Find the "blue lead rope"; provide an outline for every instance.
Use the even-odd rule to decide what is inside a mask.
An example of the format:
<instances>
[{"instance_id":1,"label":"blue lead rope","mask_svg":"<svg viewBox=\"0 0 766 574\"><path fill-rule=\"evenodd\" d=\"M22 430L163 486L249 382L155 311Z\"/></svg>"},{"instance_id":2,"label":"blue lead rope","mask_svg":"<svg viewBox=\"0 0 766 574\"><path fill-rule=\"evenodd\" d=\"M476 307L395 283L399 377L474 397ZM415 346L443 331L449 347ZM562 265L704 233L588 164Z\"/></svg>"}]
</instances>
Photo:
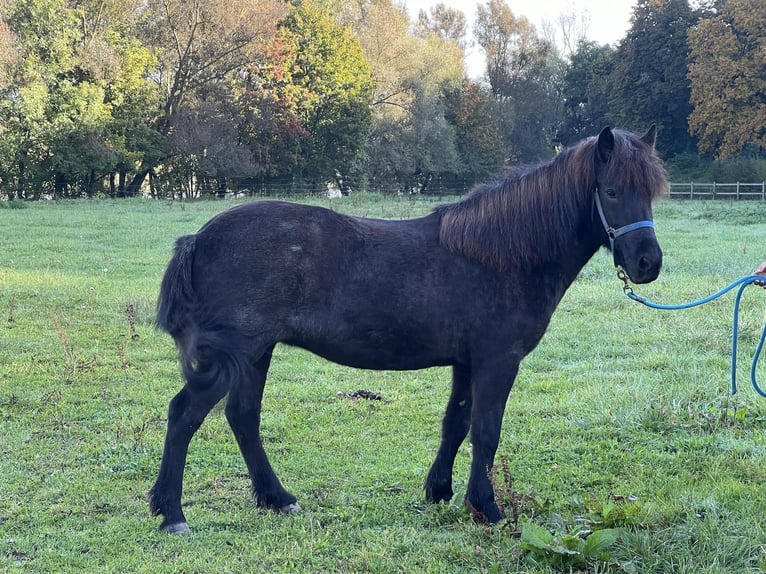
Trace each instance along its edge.
<instances>
[{"instance_id":1,"label":"blue lead rope","mask_svg":"<svg viewBox=\"0 0 766 574\"><path fill-rule=\"evenodd\" d=\"M733 317L732 348L731 375L731 395L737 393L736 372L738 336L739 308L741 297L746 287L758 281L766 283L766 278L759 275L751 275L745 276L707 297L687 303L674 305L658 304L634 293L632 288L628 283L628 276L620 269L617 276L624 282L623 290L630 299L652 308L663 310L680 310L695 307L712 301L739 286L734 304ZM766 392L757 384L756 371L757 363L766 338L766 324L765 324L755 351L750 370L750 376L753 387L759 395L766 398Z\"/></svg>"}]
</instances>

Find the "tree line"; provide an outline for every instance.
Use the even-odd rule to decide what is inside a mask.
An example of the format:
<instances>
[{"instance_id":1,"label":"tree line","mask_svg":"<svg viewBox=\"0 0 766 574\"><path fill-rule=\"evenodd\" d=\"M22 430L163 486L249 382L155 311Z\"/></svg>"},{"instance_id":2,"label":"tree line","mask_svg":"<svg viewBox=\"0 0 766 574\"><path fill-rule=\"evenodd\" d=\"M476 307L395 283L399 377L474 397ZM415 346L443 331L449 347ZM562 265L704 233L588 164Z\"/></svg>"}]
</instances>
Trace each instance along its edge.
<instances>
[{"instance_id":1,"label":"tree line","mask_svg":"<svg viewBox=\"0 0 766 574\"><path fill-rule=\"evenodd\" d=\"M762 157L766 141L766 6L762 0L637 0L626 36L614 46L589 41L585 19L567 14L539 29L500 0L478 3L474 28L469 32L465 13L439 4L411 21L404 8L391 0L0 0L0 197L17 198L151 195L173 197L278 188L321 191L330 185L345 193L355 189L389 192L427 192L446 187L465 189L509 164L536 162L610 124L638 131L657 123L659 151L678 172L698 169L704 161ZM465 51L473 40L487 57L483 78L470 78L465 72Z\"/></svg>"}]
</instances>

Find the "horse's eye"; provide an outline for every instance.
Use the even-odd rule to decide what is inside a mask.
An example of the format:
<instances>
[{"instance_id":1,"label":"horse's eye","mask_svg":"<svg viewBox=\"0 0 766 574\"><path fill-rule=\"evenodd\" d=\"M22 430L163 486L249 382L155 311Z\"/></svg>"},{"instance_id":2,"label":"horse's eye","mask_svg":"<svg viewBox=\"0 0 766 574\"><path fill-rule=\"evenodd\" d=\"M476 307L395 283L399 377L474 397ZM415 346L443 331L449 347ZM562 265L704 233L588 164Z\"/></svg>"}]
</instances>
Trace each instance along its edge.
<instances>
[{"instance_id":1,"label":"horse's eye","mask_svg":"<svg viewBox=\"0 0 766 574\"><path fill-rule=\"evenodd\" d=\"M610 198L614 198L617 196L617 192L615 189L611 188L607 188L605 191L606 195Z\"/></svg>"}]
</instances>

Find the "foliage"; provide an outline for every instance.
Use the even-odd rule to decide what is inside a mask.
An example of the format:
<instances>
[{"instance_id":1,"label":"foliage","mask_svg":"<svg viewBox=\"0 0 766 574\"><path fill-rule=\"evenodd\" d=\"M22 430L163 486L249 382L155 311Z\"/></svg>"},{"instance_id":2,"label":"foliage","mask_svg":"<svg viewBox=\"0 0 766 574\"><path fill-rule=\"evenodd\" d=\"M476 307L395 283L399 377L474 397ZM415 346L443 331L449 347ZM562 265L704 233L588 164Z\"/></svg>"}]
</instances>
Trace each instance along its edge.
<instances>
[{"instance_id":1,"label":"foliage","mask_svg":"<svg viewBox=\"0 0 766 574\"><path fill-rule=\"evenodd\" d=\"M602 502L596 496L591 495L582 503L587 513L575 519L583 524L592 531L603 529L610 529L626 527L638 527L642 525L642 521L645 514L643 507L635 496L620 496L610 495L607 500Z\"/></svg>"},{"instance_id":2,"label":"foliage","mask_svg":"<svg viewBox=\"0 0 766 574\"><path fill-rule=\"evenodd\" d=\"M493 116L493 98L488 90L476 83L466 80L459 89L455 89L445 94L446 120L455 128L455 143L461 164L460 173L472 183L488 178L499 171L503 164L504 158L499 130Z\"/></svg>"},{"instance_id":3,"label":"foliage","mask_svg":"<svg viewBox=\"0 0 766 574\"><path fill-rule=\"evenodd\" d=\"M763 71L766 66L766 4L758 0L725 0L718 3L716 12L700 20L690 32L689 79L691 83L691 99L693 110L690 119L691 131L700 138L700 151L711 153L720 158L729 158L745 150L750 145L766 147L766 78Z\"/></svg>"},{"instance_id":4,"label":"foliage","mask_svg":"<svg viewBox=\"0 0 766 574\"><path fill-rule=\"evenodd\" d=\"M609 111L609 91L605 80L612 72L615 55L612 47L584 40L578 43L576 49L571 55L562 80L562 96L564 101L563 120L558 135L558 140L564 145L572 145L584 138L596 134L605 126L610 124L608 117Z\"/></svg>"},{"instance_id":5,"label":"foliage","mask_svg":"<svg viewBox=\"0 0 766 574\"><path fill-rule=\"evenodd\" d=\"M478 43L484 51L487 61L487 77L496 100L495 115L501 127L500 132L504 142L506 158L513 162L529 163L548 158L552 154L554 138L561 118L559 91L561 66L557 60L558 55L550 43L539 37L534 26L524 17L516 17L502 0L488 0L486 4L477 6L477 18L474 30Z\"/></svg>"},{"instance_id":6,"label":"foliage","mask_svg":"<svg viewBox=\"0 0 766 574\"><path fill-rule=\"evenodd\" d=\"M240 99L244 113L240 125L240 138L250 151L258 166L258 171L269 177L292 173L301 160L301 143L309 134L302 125L298 112L303 93L301 89L293 83L291 73L292 62L295 57L292 46L277 38L271 48L267 62L251 67L246 74Z\"/></svg>"},{"instance_id":7,"label":"foliage","mask_svg":"<svg viewBox=\"0 0 766 574\"><path fill-rule=\"evenodd\" d=\"M658 128L657 149L665 157L694 150L695 144L689 133L687 119L691 111L689 87L687 77L687 30L696 20L687 0L640 0L635 6L631 20L631 27L619 45L614 56L614 67L608 80L609 94L609 116L616 125L639 131L652 124L656 124Z\"/></svg>"},{"instance_id":8,"label":"foliage","mask_svg":"<svg viewBox=\"0 0 766 574\"><path fill-rule=\"evenodd\" d=\"M167 156L140 163L132 180L124 192L127 196L137 195L146 176L167 159L175 160L164 166L171 180L188 182L189 191L196 195L198 184L212 177L255 175L261 166L239 136L240 124L236 121L246 114L241 108L242 81L252 66L260 63L270 43L275 39L277 22L284 14L284 6L276 0L215 0L211 1L149 0L141 13L139 37L157 58L158 65L153 74L157 79L161 95L160 108L150 126L166 140L168 145Z\"/></svg>"},{"instance_id":9,"label":"foliage","mask_svg":"<svg viewBox=\"0 0 766 574\"><path fill-rule=\"evenodd\" d=\"M466 44L467 24L467 20L465 14L459 10L448 7L443 3L439 3L432 6L429 12L421 9L418 14L416 25L417 35L422 38L427 38L432 34L438 35L441 40L455 42L461 49L465 49Z\"/></svg>"},{"instance_id":10,"label":"foliage","mask_svg":"<svg viewBox=\"0 0 766 574\"><path fill-rule=\"evenodd\" d=\"M0 116L3 120L0 153L0 176L10 187L9 197L39 194L43 191L60 194L65 189L68 164L65 158L59 159L57 152L64 146L74 146L91 137L100 143L101 130L109 112L103 104L103 85L78 66L75 50L83 39L72 11L66 9L63 0L30 0L10 5L0 15L18 42L16 49L17 57L6 61L11 65L4 73L14 80L5 85L0 98ZM100 160L99 153L90 159Z\"/></svg>"},{"instance_id":11,"label":"foliage","mask_svg":"<svg viewBox=\"0 0 766 574\"><path fill-rule=\"evenodd\" d=\"M358 11L348 17L351 25L361 42L365 56L370 64L374 90L372 105L372 128L365 144L365 186L369 189L385 192L423 190L435 172L457 173L461 171L461 162L456 152L455 129L446 118L447 110L445 94L461 84L463 76L463 54L453 34L440 29L445 23L433 23L433 29L420 29L417 35L410 34L410 21L403 9L389 0L379 0L366 6L359 2Z\"/></svg>"},{"instance_id":12,"label":"foliage","mask_svg":"<svg viewBox=\"0 0 766 574\"><path fill-rule=\"evenodd\" d=\"M527 19L515 16L506 0L479 2L472 33L488 64L482 79L466 78L465 55L471 45L465 13L440 2L411 21L404 6L392 0L143 0L3 0L0 4L0 195L5 199L138 196L194 197L260 189L273 184L318 190L331 181L342 190L425 193L445 185L462 192L506 163L533 163L551 156L555 149L596 134L606 123L640 132L653 123L658 125L658 151L684 174L700 173L739 179L762 177L758 162L764 148L763 28L766 17L762 2L751 0L641 0L635 4L629 32L614 48L587 41L585 19L572 14L558 18L564 42L560 46L550 23L540 33ZM736 161L710 165L693 159L698 150L707 158L740 158Z\"/></svg>"},{"instance_id":13,"label":"foliage","mask_svg":"<svg viewBox=\"0 0 766 574\"><path fill-rule=\"evenodd\" d=\"M564 569L585 567L590 563L596 561L609 563L612 559L609 551L615 544L620 534L619 529L603 529L591 532L585 531L556 535L544 528L533 523L528 523L523 527L520 540L521 548L528 552L527 561L534 565L539 563L548 564L558 569Z\"/></svg>"},{"instance_id":14,"label":"foliage","mask_svg":"<svg viewBox=\"0 0 766 574\"><path fill-rule=\"evenodd\" d=\"M677 155L666 163L667 170L671 181L680 182L737 182L756 183L766 181L766 160L757 158L739 157L714 161L707 160L693 153Z\"/></svg>"},{"instance_id":15,"label":"foliage","mask_svg":"<svg viewBox=\"0 0 766 574\"><path fill-rule=\"evenodd\" d=\"M369 65L364 57L360 43L351 33L350 29L336 24L327 14L307 0L302 0L281 23L283 41L291 47L295 58L291 61L289 72L300 99L297 106L297 115L308 135L302 142L302 174L305 179L321 184L331 181L343 181L355 168L365 139L370 128L371 116L370 106L373 90Z\"/></svg>"}]
</instances>

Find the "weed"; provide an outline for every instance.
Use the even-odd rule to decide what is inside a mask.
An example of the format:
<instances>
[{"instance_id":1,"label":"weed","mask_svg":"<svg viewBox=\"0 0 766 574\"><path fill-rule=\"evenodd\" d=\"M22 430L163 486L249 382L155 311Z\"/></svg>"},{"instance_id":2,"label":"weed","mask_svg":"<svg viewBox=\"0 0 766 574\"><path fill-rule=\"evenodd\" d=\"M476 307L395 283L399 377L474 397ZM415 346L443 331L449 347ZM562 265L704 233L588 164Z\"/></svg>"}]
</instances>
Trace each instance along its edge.
<instances>
[{"instance_id":1,"label":"weed","mask_svg":"<svg viewBox=\"0 0 766 574\"><path fill-rule=\"evenodd\" d=\"M583 530L574 533L556 534L550 532L542 526L529 522L524 525L521 533L520 542L522 549L526 551L527 562L533 565L547 564L558 569L570 570L574 568L583 568L594 562L600 562L613 563L611 552L620 535L620 529L603 529L595 531Z\"/></svg>"},{"instance_id":2,"label":"weed","mask_svg":"<svg viewBox=\"0 0 766 574\"><path fill-rule=\"evenodd\" d=\"M16 302L16 295L15 293L11 295L7 320L8 324L13 324L15 320L14 314Z\"/></svg>"},{"instance_id":3,"label":"weed","mask_svg":"<svg viewBox=\"0 0 766 574\"><path fill-rule=\"evenodd\" d=\"M581 503L586 511L583 515L575 516L575 521L593 531L608 528L631 527L641 527L644 514L644 510L637 497L633 495L618 495L610 494L604 502L594 495L590 495Z\"/></svg>"},{"instance_id":4,"label":"weed","mask_svg":"<svg viewBox=\"0 0 766 574\"><path fill-rule=\"evenodd\" d=\"M129 328L130 338L132 340L137 340L139 336L136 330L136 316L137 318L136 308L135 304L131 301L126 304L124 309L124 313L127 319Z\"/></svg>"},{"instance_id":5,"label":"weed","mask_svg":"<svg viewBox=\"0 0 766 574\"><path fill-rule=\"evenodd\" d=\"M64 352L65 364L67 379L70 383L74 379L78 366L78 361L68 334L59 321L57 316L55 310L51 310L51 318L54 329L58 336L59 340Z\"/></svg>"},{"instance_id":6,"label":"weed","mask_svg":"<svg viewBox=\"0 0 766 574\"><path fill-rule=\"evenodd\" d=\"M126 352L127 347L127 343L119 343L119 341L116 345L116 349L122 370L125 371L129 369L129 365Z\"/></svg>"},{"instance_id":7,"label":"weed","mask_svg":"<svg viewBox=\"0 0 766 574\"><path fill-rule=\"evenodd\" d=\"M550 505L540 503L534 491L529 494L519 493L513 486L513 478L506 458L502 457L490 474L497 502L506 517L503 527L507 527L513 537L519 536L521 548L526 552L526 562L535 565L546 564L559 569L581 568L595 562L614 563L611 552L620 535L622 527L638 525L641 508L634 496L611 496L603 503L594 496L590 496L585 503L587 514L573 517L574 528L569 527L569 523L561 514L551 513L548 517L548 523L554 526L551 530L533 521L543 516Z\"/></svg>"},{"instance_id":8,"label":"weed","mask_svg":"<svg viewBox=\"0 0 766 574\"><path fill-rule=\"evenodd\" d=\"M501 456L497 465L490 471L489 475L495 494L496 503L506 519L503 526L509 529L512 536L518 536L521 532L519 524L522 517L531 520L546 510L547 504L539 503L536 493L532 490L527 494L518 492L514 487L513 477L510 471L507 457Z\"/></svg>"}]
</instances>

